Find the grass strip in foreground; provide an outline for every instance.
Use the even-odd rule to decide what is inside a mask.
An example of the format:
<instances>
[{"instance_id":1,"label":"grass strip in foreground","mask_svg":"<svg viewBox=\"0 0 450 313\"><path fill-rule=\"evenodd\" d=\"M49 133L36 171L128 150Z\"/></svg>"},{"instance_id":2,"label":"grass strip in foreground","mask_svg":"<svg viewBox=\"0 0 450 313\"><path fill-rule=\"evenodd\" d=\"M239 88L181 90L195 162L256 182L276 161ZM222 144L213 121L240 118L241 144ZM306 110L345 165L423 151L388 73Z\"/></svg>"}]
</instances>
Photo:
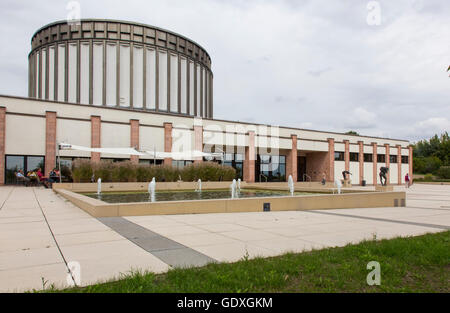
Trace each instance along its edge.
<instances>
[{"instance_id":1,"label":"grass strip in foreground","mask_svg":"<svg viewBox=\"0 0 450 313\"><path fill-rule=\"evenodd\" d=\"M221 293L272 292L431 292L450 292L450 231L413 237L365 241L358 244L294 254L290 253L278 257L249 259L245 258L235 263L210 264L201 268L175 269L164 274L142 273L136 272L125 275L118 280L84 287L61 290L50 288L46 292L115 293L139 293L143 292L158 293L202 293L217 292ZM379 261L381 269L381 285L369 286L365 280L370 271L366 267L370 261Z\"/></svg>"}]
</instances>

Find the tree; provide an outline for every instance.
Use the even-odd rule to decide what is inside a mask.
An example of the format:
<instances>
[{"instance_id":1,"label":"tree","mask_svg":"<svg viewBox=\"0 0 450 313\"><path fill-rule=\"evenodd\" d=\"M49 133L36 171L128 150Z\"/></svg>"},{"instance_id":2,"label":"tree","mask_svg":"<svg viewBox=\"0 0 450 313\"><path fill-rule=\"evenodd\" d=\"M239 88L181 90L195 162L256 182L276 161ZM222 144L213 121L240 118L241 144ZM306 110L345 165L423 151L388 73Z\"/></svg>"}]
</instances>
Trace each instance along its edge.
<instances>
[{"instance_id":1,"label":"tree","mask_svg":"<svg viewBox=\"0 0 450 313\"><path fill-rule=\"evenodd\" d=\"M355 131L351 130L347 132L344 134L353 135L359 136L359 134Z\"/></svg>"},{"instance_id":2,"label":"tree","mask_svg":"<svg viewBox=\"0 0 450 313\"><path fill-rule=\"evenodd\" d=\"M450 166L450 138L449 133L445 132L439 136L437 134L428 140L422 140L418 142L414 145L413 156L414 154L414 171L418 173L436 173L441 166Z\"/></svg>"}]
</instances>

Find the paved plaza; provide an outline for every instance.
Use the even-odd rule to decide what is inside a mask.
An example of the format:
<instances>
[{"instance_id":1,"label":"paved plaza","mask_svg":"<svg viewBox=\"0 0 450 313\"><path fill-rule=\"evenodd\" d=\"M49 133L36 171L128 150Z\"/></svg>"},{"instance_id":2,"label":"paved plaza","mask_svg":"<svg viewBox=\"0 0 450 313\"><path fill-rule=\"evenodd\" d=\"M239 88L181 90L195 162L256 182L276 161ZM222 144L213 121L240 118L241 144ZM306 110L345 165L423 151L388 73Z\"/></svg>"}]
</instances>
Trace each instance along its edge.
<instances>
[{"instance_id":1,"label":"paved plaza","mask_svg":"<svg viewBox=\"0 0 450 313\"><path fill-rule=\"evenodd\" d=\"M234 262L244 257L273 256L291 251L298 252L343 245L373 238L381 239L402 236L411 236L444 231L450 229L450 185L432 185L416 184L407 190L407 207L397 207L307 211L297 211L184 215L146 216L119 218L94 218L50 190L33 187L5 186L0 188L0 292L24 291L54 284L58 287L67 286L67 263L75 261L81 265L81 284L86 285L119 277L136 269L162 273L173 267L199 266L212 262ZM403 191L406 187L396 186L395 191Z\"/></svg>"}]
</instances>

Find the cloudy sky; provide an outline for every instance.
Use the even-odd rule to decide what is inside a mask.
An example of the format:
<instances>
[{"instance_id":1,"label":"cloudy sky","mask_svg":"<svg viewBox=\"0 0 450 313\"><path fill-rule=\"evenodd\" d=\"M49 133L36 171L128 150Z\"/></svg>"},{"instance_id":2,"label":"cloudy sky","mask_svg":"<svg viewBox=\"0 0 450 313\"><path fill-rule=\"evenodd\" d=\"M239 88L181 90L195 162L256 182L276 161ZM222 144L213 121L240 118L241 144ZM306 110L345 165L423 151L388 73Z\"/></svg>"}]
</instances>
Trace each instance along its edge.
<instances>
[{"instance_id":1,"label":"cloudy sky","mask_svg":"<svg viewBox=\"0 0 450 313\"><path fill-rule=\"evenodd\" d=\"M165 28L184 35L202 45L212 57L214 78L214 118L341 132L355 130L361 134L395 138L416 141L450 129L450 72L446 72L450 62L450 0L379 0L374 5L365 0L121 0L81 0L81 18L106 18L135 21ZM27 96L27 58L33 33L40 27L53 21L67 19L67 0L1 0L0 5L0 31L3 42L0 46L0 94Z\"/></svg>"}]
</instances>

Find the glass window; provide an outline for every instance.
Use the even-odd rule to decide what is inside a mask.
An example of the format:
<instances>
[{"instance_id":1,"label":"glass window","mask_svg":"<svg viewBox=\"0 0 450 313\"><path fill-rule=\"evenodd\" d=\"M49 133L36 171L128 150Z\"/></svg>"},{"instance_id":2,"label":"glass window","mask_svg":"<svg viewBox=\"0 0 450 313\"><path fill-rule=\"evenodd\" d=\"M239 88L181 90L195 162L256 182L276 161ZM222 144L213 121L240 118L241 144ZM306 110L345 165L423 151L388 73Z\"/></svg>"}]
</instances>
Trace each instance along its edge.
<instances>
[{"instance_id":1,"label":"glass window","mask_svg":"<svg viewBox=\"0 0 450 313\"><path fill-rule=\"evenodd\" d=\"M407 156L403 156L402 155L401 160L403 164L408 164L409 162L409 157Z\"/></svg>"},{"instance_id":2,"label":"glass window","mask_svg":"<svg viewBox=\"0 0 450 313\"><path fill-rule=\"evenodd\" d=\"M378 154L377 157L377 162L381 163L385 163L386 159L384 154Z\"/></svg>"},{"instance_id":3,"label":"glass window","mask_svg":"<svg viewBox=\"0 0 450 313\"><path fill-rule=\"evenodd\" d=\"M257 175L258 175L257 179L263 181L267 180L268 181L285 181L286 177L286 157L281 155L279 156L262 155L258 155L257 164ZM262 175L267 176L262 179Z\"/></svg>"},{"instance_id":4,"label":"glass window","mask_svg":"<svg viewBox=\"0 0 450 313\"><path fill-rule=\"evenodd\" d=\"M26 162L26 172L35 170L39 168L43 171L44 169L45 164L44 163L44 157L38 156L28 156Z\"/></svg>"},{"instance_id":5,"label":"glass window","mask_svg":"<svg viewBox=\"0 0 450 313\"><path fill-rule=\"evenodd\" d=\"M365 153L364 156L364 162L373 162L373 154Z\"/></svg>"},{"instance_id":6,"label":"glass window","mask_svg":"<svg viewBox=\"0 0 450 313\"><path fill-rule=\"evenodd\" d=\"M334 153L335 159L335 161L344 161L344 152L336 152Z\"/></svg>"},{"instance_id":7,"label":"glass window","mask_svg":"<svg viewBox=\"0 0 450 313\"><path fill-rule=\"evenodd\" d=\"M23 156L6 156L6 168L5 183L8 184L15 183L16 179L15 176L15 172L16 172L20 170L25 170L25 160Z\"/></svg>"},{"instance_id":8,"label":"glass window","mask_svg":"<svg viewBox=\"0 0 450 313\"><path fill-rule=\"evenodd\" d=\"M397 155L390 155L390 163L397 163Z\"/></svg>"},{"instance_id":9,"label":"glass window","mask_svg":"<svg viewBox=\"0 0 450 313\"><path fill-rule=\"evenodd\" d=\"M359 162L359 153L351 152L350 153L350 161L353 162Z\"/></svg>"},{"instance_id":10,"label":"glass window","mask_svg":"<svg viewBox=\"0 0 450 313\"><path fill-rule=\"evenodd\" d=\"M16 179L15 172L22 170L24 171L24 175L26 176L27 172L37 170L35 169L41 168L42 171L45 171L44 165L45 165L43 156L15 156L7 155L6 158L6 170L5 183L8 184L15 183Z\"/></svg>"}]
</instances>

